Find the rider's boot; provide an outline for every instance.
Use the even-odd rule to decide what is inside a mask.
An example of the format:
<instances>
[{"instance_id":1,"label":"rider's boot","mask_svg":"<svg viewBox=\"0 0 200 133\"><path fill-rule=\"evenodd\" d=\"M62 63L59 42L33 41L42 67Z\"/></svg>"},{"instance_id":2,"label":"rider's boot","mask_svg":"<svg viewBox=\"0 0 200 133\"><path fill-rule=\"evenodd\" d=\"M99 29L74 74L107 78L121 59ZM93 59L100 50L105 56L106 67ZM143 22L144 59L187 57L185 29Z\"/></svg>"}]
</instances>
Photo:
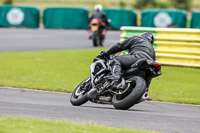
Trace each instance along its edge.
<instances>
[{"instance_id":1,"label":"rider's boot","mask_svg":"<svg viewBox=\"0 0 200 133\"><path fill-rule=\"evenodd\" d=\"M104 77L107 79L110 79L115 81L118 82L120 80L121 76L121 69L122 71L121 65L117 64L116 63L113 67L113 70L112 75Z\"/></svg>"},{"instance_id":2,"label":"rider's boot","mask_svg":"<svg viewBox=\"0 0 200 133\"><path fill-rule=\"evenodd\" d=\"M112 75L104 77L107 79L110 79L115 81L118 82L120 80L121 76L121 69L122 71L121 65L119 61L115 60L115 64L113 66Z\"/></svg>"}]
</instances>

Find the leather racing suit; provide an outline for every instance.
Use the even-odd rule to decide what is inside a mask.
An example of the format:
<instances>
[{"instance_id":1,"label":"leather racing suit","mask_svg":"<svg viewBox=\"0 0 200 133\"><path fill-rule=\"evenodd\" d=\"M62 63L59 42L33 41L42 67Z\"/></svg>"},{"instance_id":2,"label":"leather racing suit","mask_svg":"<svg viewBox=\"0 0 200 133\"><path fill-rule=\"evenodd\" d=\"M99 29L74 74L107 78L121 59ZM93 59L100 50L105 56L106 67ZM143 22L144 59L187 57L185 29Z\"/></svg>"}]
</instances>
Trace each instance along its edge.
<instances>
[{"instance_id":1,"label":"leather racing suit","mask_svg":"<svg viewBox=\"0 0 200 133\"><path fill-rule=\"evenodd\" d=\"M121 69L127 69L131 67L131 65L138 61L140 59L148 59L154 61L155 61L156 57L154 49L152 45L149 41L149 40L144 37L140 36L134 36L127 39L120 43L118 43L114 45L106 51L104 52L108 55L114 54L118 52L120 52L124 50L128 50L128 53L130 53L126 56L119 56L115 57L114 62L115 62L113 70L113 75L120 76L121 74ZM149 87L151 80L152 79L149 79L145 82L147 82L147 88Z\"/></svg>"}]
</instances>

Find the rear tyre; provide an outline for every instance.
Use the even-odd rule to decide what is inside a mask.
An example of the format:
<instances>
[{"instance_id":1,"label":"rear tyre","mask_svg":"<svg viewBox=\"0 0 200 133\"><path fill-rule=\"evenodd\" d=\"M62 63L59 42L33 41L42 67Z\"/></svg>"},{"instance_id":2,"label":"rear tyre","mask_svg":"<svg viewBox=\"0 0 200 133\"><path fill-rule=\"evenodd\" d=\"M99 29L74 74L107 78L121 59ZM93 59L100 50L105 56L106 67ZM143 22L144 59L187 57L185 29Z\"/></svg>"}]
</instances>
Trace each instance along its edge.
<instances>
[{"instance_id":1,"label":"rear tyre","mask_svg":"<svg viewBox=\"0 0 200 133\"><path fill-rule=\"evenodd\" d=\"M79 106L87 102L88 101L87 94L87 93L91 88L90 78L88 78L86 79L79 84L75 89L72 94L70 100L71 104L75 106Z\"/></svg>"},{"instance_id":2,"label":"rear tyre","mask_svg":"<svg viewBox=\"0 0 200 133\"><path fill-rule=\"evenodd\" d=\"M102 35L101 34L100 41L100 46L103 47L104 39L105 37Z\"/></svg>"},{"instance_id":3,"label":"rear tyre","mask_svg":"<svg viewBox=\"0 0 200 133\"><path fill-rule=\"evenodd\" d=\"M93 46L96 47L98 46L99 42L98 36L98 32L96 30L93 34L92 40L93 42Z\"/></svg>"},{"instance_id":4,"label":"rear tyre","mask_svg":"<svg viewBox=\"0 0 200 133\"><path fill-rule=\"evenodd\" d=\"M96 47L98 46L97 42L97 38L93 38L93 46Z\"/></svg>"},{"instance_id":5,"label":"rear tyre","mask_svg":"<svg viewBox=\"0 0 200 133\"><path fill-rule=\"evenodd\" d=\"M133 77L128 80L131 81L131 85L128 90L124 94L118 95L114 95L112 101L113 106L117 109L125 110L128 109L133 106L133 105L138 103L138 102L141 98L145 92L146 90L146 84L145 80L142 77L136 76Z\"/></svg>"}]
</instances>

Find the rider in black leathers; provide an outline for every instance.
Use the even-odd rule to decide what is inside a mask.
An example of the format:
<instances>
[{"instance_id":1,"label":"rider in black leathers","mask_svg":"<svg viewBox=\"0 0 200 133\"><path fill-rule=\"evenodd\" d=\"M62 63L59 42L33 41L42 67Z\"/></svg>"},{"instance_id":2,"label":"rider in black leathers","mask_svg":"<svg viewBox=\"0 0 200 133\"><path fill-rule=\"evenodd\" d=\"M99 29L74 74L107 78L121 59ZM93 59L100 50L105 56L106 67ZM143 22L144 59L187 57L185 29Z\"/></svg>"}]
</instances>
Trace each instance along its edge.
<instances>
[{"instance_id":1,"label":"rider in black leathers","mask_svg":"<svg viewBox=\"0 0 200 133\"><path fill-rule=\"evenodd\" d=\"M117 82L120 78L122 69L127 69L129 68L140 59L148 59L154 61L155 61L156 58L155 53L153 46L154 38L152 34L147 32L143 32L140 36L134 36L127 39L120 43L120 42L112 46L112 47L105 51L102 51L98 58L108 57L110 55L124 50L128 50L129 54L126 56L119 56L115 57L114 62L113 70L112 72L112 76L111 76L107 78L113 79ZM145 82L147 82L147 88L149 87L151 80L152 79L149 79ZM95 89L91 90L92 91Z\"/></svg>"}]
</instances>

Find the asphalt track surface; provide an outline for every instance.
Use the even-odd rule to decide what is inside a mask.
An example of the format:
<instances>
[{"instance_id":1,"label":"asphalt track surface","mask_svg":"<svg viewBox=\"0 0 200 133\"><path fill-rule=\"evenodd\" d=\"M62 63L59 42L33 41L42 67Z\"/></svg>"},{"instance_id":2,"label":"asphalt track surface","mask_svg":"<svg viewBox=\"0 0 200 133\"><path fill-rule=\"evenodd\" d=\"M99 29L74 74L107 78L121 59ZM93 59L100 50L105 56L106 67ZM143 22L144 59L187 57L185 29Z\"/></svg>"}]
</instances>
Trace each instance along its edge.
<instances>
[{"instance_id":1,"label":"asphalt track surface","mask_svg":"<svg viewBox=\"0 0 200 133\"><path fill-rule=\"evenodd\" d=\"M149 101L139 104L126 111L114 109L112 105L106 105L96 104L89 102L79 107L72 106L69 101L71 94L39 91L23 89L19 89L6 87L0 87L0 117L6 117L10 116L34 118L66 120L80 122L91 122L103 125L122 128L138 128L169 133L200 133L200 106L183 104L166 103ZM49 50L74 49L84 49L93 48L91 41L87 39L87 32L84 30L55 30L33 29L28 29L2 28L0 31L0 52L28 51ZM108 47L119 41L120 31L109 31L105 42L105 46Z\"/></svg>"},{"instance_id":2,"label":"asphalt track surface","mask_svg":"<svg viewBox=\"0 0 200 133\"><path fill-rule=\"evenodd\" d=\"M69 102L71 94L67 93L62 93L31 90L1 87L0 88L0 117L10 116L19 117L37 118L59 120L65 120L70 121L92 123L109 126L121 128L138 128L147 130L163 132L170 133L200 133L200 106L194 105L180 104L168 103L156 102L150 101L144 102L134 106L128 110L116 110L112 105L108 105L96 104L89 102L81 106L72 106L70 102Z\"/></svg>"},{"instance_id":3,"label":"asphalt track surface","mask_svg":"<svg viewBox=\"0 0 200 133\"><path fill-rule=\"evenodd\" d=\"M51 50L72 49L84 49L93 48L92 41L88 39L88 35L86 30L65 30L59 29L61 30L55 29L56 30L49 29L45 29L45 30L41 28L39 29L26 29L6 28L1 28L0 31L0 52L30 51L47 50ZM105 41L105 47L108 47L118 42L120 38L121 31L108 31Z\"/></svg>"}]
</instances>

